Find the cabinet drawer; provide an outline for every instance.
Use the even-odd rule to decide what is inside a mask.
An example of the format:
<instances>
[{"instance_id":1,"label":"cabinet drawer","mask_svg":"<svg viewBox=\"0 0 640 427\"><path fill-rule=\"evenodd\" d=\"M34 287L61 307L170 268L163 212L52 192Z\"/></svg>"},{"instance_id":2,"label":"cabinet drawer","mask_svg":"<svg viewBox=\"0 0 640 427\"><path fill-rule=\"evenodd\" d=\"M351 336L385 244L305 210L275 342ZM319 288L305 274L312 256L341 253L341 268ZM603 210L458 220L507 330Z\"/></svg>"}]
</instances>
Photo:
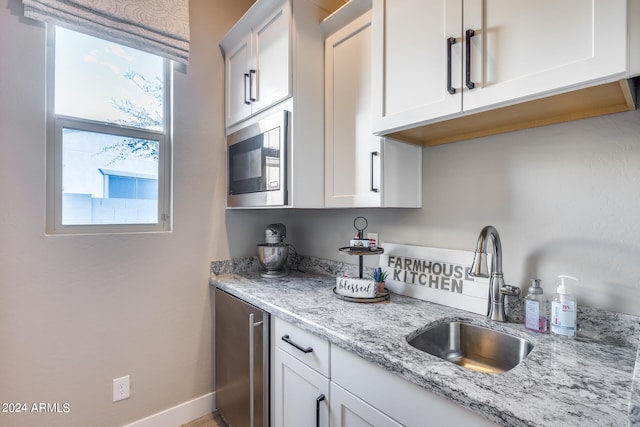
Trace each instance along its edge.
<instances>
[{"instance_id":1,"label":"cabinet drawer","mask_svg":"<svg viewBox=\"0 0 640 427\"><path fill-rule=\"evenodd\" d=\"M329 342L281 319L275 318L275 334L276 346L328 378L329 375Z\"/></svg>"}]
</instances>

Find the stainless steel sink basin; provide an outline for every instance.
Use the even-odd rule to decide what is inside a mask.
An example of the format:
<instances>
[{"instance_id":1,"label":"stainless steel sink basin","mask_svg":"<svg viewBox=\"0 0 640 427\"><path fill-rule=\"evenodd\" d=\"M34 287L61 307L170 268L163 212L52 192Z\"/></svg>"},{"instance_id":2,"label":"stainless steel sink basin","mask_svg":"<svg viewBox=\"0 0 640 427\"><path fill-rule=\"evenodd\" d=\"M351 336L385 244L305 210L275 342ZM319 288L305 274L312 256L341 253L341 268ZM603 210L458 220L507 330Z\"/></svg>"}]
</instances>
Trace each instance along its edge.
<instances>
[{"instance_id":1,"label":"stainless steel sink basin","mask_svg":"<svg viewBox=\"0 0 640 427\"><path fill-rule=\"evenodd\" d=\"M488 373L503 373L515 367L526 358L533 348L533 344L526 340L509 334L459 321L448 321L429 328L408 339L410 345L420 350L450 362L472 370Z\"/></svg>"}]
</instances>

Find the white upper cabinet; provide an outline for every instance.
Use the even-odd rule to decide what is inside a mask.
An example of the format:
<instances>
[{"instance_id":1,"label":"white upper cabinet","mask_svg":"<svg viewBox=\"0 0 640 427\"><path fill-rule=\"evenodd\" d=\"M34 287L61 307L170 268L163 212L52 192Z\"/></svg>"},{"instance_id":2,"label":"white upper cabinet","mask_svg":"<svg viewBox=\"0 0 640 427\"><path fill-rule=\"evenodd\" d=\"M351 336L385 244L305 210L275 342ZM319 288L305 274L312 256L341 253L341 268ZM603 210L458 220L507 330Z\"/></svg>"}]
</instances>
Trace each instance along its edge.
<instances>
[{"instance_id":1,"label":"white upper cabinet","mask_svg":"<svg viewBox=\"0 0 640 427\"><path fill-rule=\"evenodd\" d=\"M474 83L474 89L464 91L463 109L467 111L512 100L598 81L617 79L626 76L627 62L626 0L537 0L533 2L506 0L464 0L463 31L474 30L475 35L470 38L470 55L465 57L465 76L467 64L471 63L470 81Z\"/></svg>"},{"instance_id":2,"label":"white upper cabinet","mask_svg":"<svg viewBox=\"0 0 640 427\"><path fill-rule=\"evenodd\" d=\"M371 108L372 92L371 69L371 13L370 10L328 36L325 42L325 207L421 207L421 147L379 137L372 133L372 119ZM342 19L339 15L329 19Z\"/></svg>"},{"instance_id":3,"label":"white upper cabinet","mask_svg":"<svg viewBox=\"0 0 640 427\"><path fill-rule=\"evenodd\" d=\"M227 126L251 115L252 108L249 98L249 72L251 65L251 34L248 34L239 44L228 50L225 60L225 122Z\"/></svg>"},{"instance_id":4,"label":"white upper cabinet","mask_svg":"<svg viewBox=\"0 0 640 427\"><path fill-rule=\"evenodd\" d=\"M220 43L225 62L225 132L229 135L277 112L290 111L289 132L286 157L287 208L324 208L324 45L325 35L321 23L329 13L323 6L332 1L286 0L257 0L224 37Z\"/></svg>"},{"instance_id":5,"label":"white upper cabinet","mask_svg":"<svg viewBox=\"0 0 640 427\"><path fill-rule=\"evenodd\" d=\"M287 97L291 94L290 87L291 74L290 59L290 23L289 2L284 2L273 14L269 16L254 29L254 41L253 48L255 61L254 66L257 73L256 79L257 83L251 87L253 92L251 101L254 111L259 111L268 107Z\"/></svg>"},{"instance_id":6,"label":"white upper cabinet","mask_svg":"<svg viewBox=\"0 0 640 427\"><path fill-rule=\"evenodd\" d=\"M617 80L627 75L627 49L626 0L540 0L536 1L488 0L373 0L374 94L374 131L382 134L457 115L474 110L479 111L523 101L580 87Z\"/></svg>"},{"instance_id":7,"label":"white upper cabinet","mask_svg":"<svg viewBox=\"0 0 640 427\"><path fill-rule=\"evenodd\" d=\"M374 0L373 5L373 131L378 132L431 118L447 115L462 111L462 92L458 90L452 94L447 91L451 77L451 87L460 87L462 70L460 40L447 49L447 40L460 33L462 8L462 1L436 0ZM449 52L453 60L448 61ZM451 64L450 73L446 67Z\"/></svg>"},{"instance_id":8,"label":"white upper cabinet","mask_svg":"<svg viewBox=\"0 0 640 427\"><path fill-rule=\"evenodd\" d=\"M275 104L291 95L291 50L290 46L291 10L289 1L264 1L257 5L260 13L248 13L231 31L220 44L225 52L225 123L228 127Z\"/></svg>"}]
</instances>

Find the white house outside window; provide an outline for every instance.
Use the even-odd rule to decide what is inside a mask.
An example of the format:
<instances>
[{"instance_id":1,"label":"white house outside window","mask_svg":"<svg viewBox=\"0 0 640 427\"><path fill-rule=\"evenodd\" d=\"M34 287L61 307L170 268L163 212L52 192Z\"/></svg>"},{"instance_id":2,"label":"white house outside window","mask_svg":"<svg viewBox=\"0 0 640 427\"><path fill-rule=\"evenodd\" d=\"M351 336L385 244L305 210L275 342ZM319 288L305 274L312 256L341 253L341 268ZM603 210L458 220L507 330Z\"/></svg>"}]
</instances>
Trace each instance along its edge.
<instances>
[{"instance_id":1,"label":"white house outside window","mask_svg":"<svg viewBox=\"0 0 640 427\"><path fill-rule=\"evenodd\" d=\"M59 27L51 27L49 31L48 102L49 135L48 140L48 207L47 232L54 234L120 232L163 231L170 230L171 189L170 102L171 75L170 61L155 55Z\"/></svg>"}]
</instances>

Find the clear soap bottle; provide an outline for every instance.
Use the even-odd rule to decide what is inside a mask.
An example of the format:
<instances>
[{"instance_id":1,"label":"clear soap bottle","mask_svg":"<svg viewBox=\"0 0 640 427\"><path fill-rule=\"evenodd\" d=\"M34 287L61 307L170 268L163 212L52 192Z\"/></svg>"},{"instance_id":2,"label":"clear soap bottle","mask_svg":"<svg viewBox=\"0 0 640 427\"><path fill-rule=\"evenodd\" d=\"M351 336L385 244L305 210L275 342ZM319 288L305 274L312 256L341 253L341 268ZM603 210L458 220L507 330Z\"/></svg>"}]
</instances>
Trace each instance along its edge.
<instances>
[{"instance_id":1,"label":"clear soap bottle","mask_svg":"<svg viewBox=\"0 0 640 427\"><path fill-rule=\"evenodd\" d=\"M525 328L532 331L540 333L545 333L547 330L546 301L540 283L540 279L531 279L531 284L525 297Z\"/></svg>"},{"instance_id":2,"label":"clear soap bottle","mask_svg":"<svg viewBox=\"0 0 640 427\"><path fill-rule=\"evenodd\" d=\"M551 302L551 317L550 328L552 333L560 336L571 337L575 337L577 329L577 301L570 291L569 287L565 283L566 279L572 280L578 283L578 279L574 277L565 275L559 275L560 283L557 288L557 292Z\"/></svg>"}]
</instances>

